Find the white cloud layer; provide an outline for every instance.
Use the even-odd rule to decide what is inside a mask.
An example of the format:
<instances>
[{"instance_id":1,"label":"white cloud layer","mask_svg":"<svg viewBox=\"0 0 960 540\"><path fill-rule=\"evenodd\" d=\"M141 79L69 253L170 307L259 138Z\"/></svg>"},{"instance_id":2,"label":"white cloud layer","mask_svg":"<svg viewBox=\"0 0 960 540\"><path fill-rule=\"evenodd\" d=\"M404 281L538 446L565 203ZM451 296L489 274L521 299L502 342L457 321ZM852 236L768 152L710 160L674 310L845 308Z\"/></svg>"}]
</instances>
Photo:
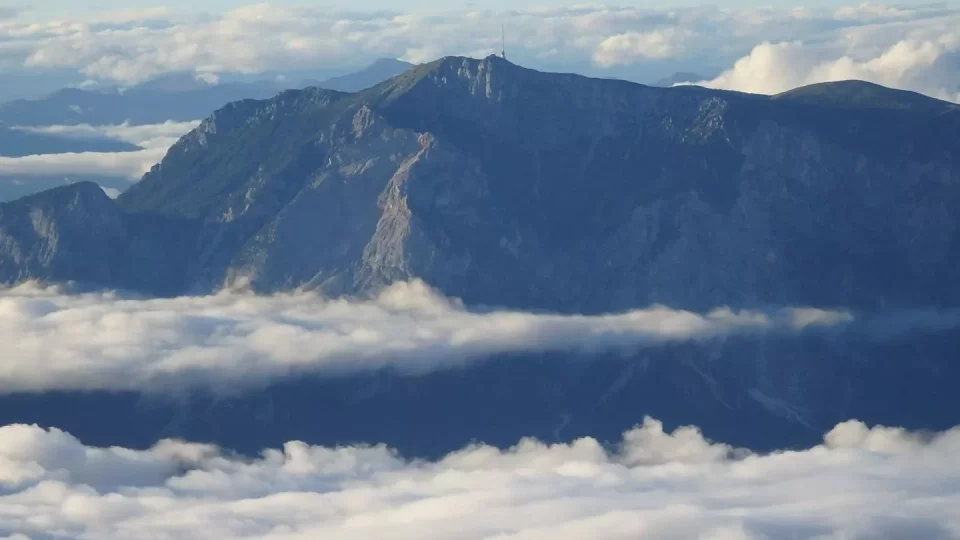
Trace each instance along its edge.
<instances>
[{"instance_id":1,"label":"white cloud layer","mask_svg":"<svg viewBox=\"0 0 960 540\"><path fill-rule=\"evenodd\" d=\"M133 144L145 149L168 149L182 136L195 128L200 124L200 120L183 122L169 121L160 124L132 125L126 123L115 125L100 125L96 126L87 124L69 125L35 126L15 126L11 129L29 132L53 135L73 139L112 139Z\"/></svg>"},{"instance_id":2,"label":"white cloud layer","mask_svg":"<svg viewBox=\"0 0 960 540\"><path fill-rule=\"evenodd\" d=\"M17 130L63 136L67 138L88 139L113 139L131 143L140 146L143 150L127 152L90 152L34 155L19 157L0 157L0 175L92 175L139 180L148 170L165 156L169 148L182 136L197 126L200 122L178 122L168 121L161 124L132 126L127 124L94 126L84 124L78 125L50 126L35 127L17 126Z\"/></svg>"},{"instance_id":3,"label":"white cloud layer","mask_svg":"<svg viewBox=\"0 0 960 540\"><path fill-rule=\"evenodd\" d=\"M960 532L960 428L927 436L850 421L838 425L825 436L823 444L809 449L757 455L705 440L696 428L688 427L665 433L661 424L649 418L625 434L620 446L611 452L589 437L566 444L547 445L528 439L505 451L486 446L469 446L436 462L406 461L385 446L324 448L293 441L251 460L226 455L213 446L166 440L147 450L89 447L63 431L23 425L0 426L0 534L105 540L134 538L175 539L429 539L730 539L957 538Z\"/></svg>"},{"instance_id":4,"label":"white cloud layer","mask_svg":"<svg viewBox=\"0 0 960 540\"><path fill-rule=\"evenodd\" d=\"M565 7L526 7L502 12L480 9L411 12L336 10L326 6L250 5L216 15L193 15L161 9L141 10L39 23L11 19L0 24L0 67L78 69L87 77L133 84L167 72L193 71L205 77L224 72L252 73L305 68L352 68L378 57L400 57L417 63L455 54L481 56L499 51L499 23L506 22L509 57L533 66L599 73L615 67L622 76L658 62L657 79L670 64L682 63L683 70L715 73L729 66L730 70L710 85L749 91L776 92L804 83L856 77L956 100L959 63L956 59L960 10L942 5L901 6L865 3L831 8L641 8L597 4Z\"/></svg>"},{"instance_id":5,"label":"white cloud layer","mask_svg":"<svg viewBox=\"0 0 960 540\"><path fill-rule=\"evenodd\" d=\"M132 181L137 180L166 154L167 149L145 149L140 151L124 152L91 152L33 155L13 158L0 156L0 175L95 175L126 178Z\"/></svg>"},{"instance_id":6,"label":"white cloud layer","mask_svg":"<svg viewBox=\"0 0 960 540\"><path fill-rule=\"evenodd\" d=\"M157 391L197 384L227 389L246 383L261 384L286 375L306 372L337 373L375 370L388 365L407 373L431 371L502 353L534 351L577 351L614 350L678 340L706 339L747 332L788 331L850 322L850 314L812 309L786 309L775 313L741 312L719 309L704 315L659 307L601 316L571 316L502 311L473 312L431 290L421 282L397 283L370 301L326 299L310 292L261 296L238 292L224 292L211 296L168 299L126 299L114 293L62 294L55 289L24 285L0 292L0 339L6 351L0 366L0 392L64 389L142 389Z\"/></svg>"},{"instance_id":7,"label":"white cloud layer","mask_svg":"<svg viewBox=\"0 0 960 540\"><path fill-rule=\"evenodd\" d=\"M226 291L210 296L167 299L126 298L115 293L64 294L56 289L28 284L0 291L0 338L5 351L0 367L0 392L37 392L56 389L129 389L153 392L175 391L196 385L227 392L293 375L313 373L330 375L370 371L388 367L413 374L448 368L500 354L532 352L567 352L628 351L673 341L703 340L750 333L793 333L804 330L862 331L882 339L924 331L945 331L960 327L960 311L923 311L895 312L858 321L849 313L808 308L787 308L772 312L732 311L723 307L705 315L658 306L616 314L591 316L538 314L510 311L468 311L458 301L443 297L420 281L397 283L370 300L326 299L314 293L301 292L268 296Z\"/></svg>"}]
</instances>

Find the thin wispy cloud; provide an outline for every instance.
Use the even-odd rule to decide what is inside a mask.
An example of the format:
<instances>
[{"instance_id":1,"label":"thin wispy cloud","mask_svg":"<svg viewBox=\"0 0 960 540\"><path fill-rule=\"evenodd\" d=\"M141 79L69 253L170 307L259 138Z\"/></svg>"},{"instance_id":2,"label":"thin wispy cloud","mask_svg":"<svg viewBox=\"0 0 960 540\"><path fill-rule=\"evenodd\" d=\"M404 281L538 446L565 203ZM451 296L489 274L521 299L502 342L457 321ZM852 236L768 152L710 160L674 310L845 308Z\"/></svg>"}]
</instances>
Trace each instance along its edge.
<instances>
[{"instance_id":1,"label":"thin wispy cloud","mask_svg":"<svg viewBox=\"0 0 960 540\"><path fill-rule=\"evenodd\" d=\"M385 446L317 447L293 441L253 459L237 458L209 445L165 440L146 450L90 447L63 431L24 425L0 426L0 534L103 539L149 538L391 539L492 539L667 538L758 539L779 538L956 538L960 531L960 460L960 429L920 436L897 428L868 427L857 421L843 422L827 433L821 446L760 456L705 439L695 427L666 432L658 421L648 418L611 450L590 437L551 446L529 438L506 450L470 445L435 462L406 460Z\"/></svg>"}]
</instances>

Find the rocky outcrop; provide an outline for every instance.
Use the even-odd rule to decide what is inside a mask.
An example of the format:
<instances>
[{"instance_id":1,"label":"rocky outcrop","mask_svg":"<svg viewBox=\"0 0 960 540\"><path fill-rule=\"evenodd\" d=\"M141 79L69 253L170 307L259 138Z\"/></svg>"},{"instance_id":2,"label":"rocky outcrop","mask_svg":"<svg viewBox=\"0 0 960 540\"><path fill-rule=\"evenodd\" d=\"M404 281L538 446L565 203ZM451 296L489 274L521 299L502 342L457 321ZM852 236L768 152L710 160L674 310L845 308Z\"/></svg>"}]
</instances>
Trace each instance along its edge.
<instances>
[{"instance_id":1,"label":"rocky outcrop","mask_svg":"<svg viewBox=\"0 0 960 540\"><path fill-rule=\"evenodd\" d=\"M284 92L267 101L238 101L216 112L172 148L164 160L114 203L94 185L80 184L0 206L0 281L71 280L161 294L206 292L236 280L261 291L316 287L332 294L369 292L393 281L418 278L467 303L578 312L613 311L656 302L699 310L720 306L811 305L851 309L859 315L901 307L960 306L960 217L960 113L955 105L861 83L825 84L769 98L685 86L668 89L527 70L493 57L480 61L454 57L419 67L357 95L314 89ZM476 440L508 445L525 435L560 441L588 434L609 441L650 413L671 426L694 422L713 437L758 449L814 444L834 423L851 418L921 429L945 429L960 421L956 386L958 338L952 328L874 340L855 333L732 339L668 345L611 355L526 354L411 378L387 371L352 377L296 378L238 396L189 395L175 402L143 400L141 395L92 393L0 397L0 422L32 422L61 426L95 444L151 445L161 435L213 441L248 453L292 439L318 443L386 442L413 456L436 456Z\"/></svg>"},{"instance_id":2,"label":"rocky outcrop","mask_svg":"<svg viewBox=\"0 0 960 540\"><path fill-rule=\"evenodd\" d=\"M0 279L7 282L23 281L39 277L52 280L74 280L98 283L115 283L121 279L127 263L124 252L127 231L119 209L95 183L81 183L52 190L11 203L0 205Z\"/></svg>"}]
</instances>

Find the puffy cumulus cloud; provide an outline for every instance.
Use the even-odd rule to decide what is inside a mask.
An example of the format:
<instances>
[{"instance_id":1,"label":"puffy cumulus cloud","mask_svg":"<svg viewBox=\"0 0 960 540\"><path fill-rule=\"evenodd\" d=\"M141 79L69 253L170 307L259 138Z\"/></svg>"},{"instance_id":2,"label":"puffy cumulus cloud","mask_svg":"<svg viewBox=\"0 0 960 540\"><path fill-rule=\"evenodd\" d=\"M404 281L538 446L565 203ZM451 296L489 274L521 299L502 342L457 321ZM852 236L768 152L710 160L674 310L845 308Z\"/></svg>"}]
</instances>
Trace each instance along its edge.
<instances>
[{"instance_id":1,"label":"puffy cumulus cloud","mask_svg":"<svg viewBox=\"0 0 960 540\"><path fill-rule=\"evenodd\" d=\"M13 128L23 131L57 135L68 138L85 139L113 139L131 143L140 146L143 150L127 152L91 152L33 155L13 158L0 156L0 175L35 175L92 175L137 180L164 157L168 149L183 135L199 125L199 121L189 122L178 122L168 121L161 124L131 126L127 124L96 126L86 125L40 126L18 126Z\"/></svg>"},{"instance_id":2,"label":"puffy cumulus cloud","mask_svg":"<svg viewBox=\"0 0 960 540\"><path fill-rule=\"evenodd\" d=\"M960 531L960 459L960 429L923 436L852 421L835 426L818 447L759 455L707 440L692 426L667 433L660 422L647 418L611 450L590 437L552 446L528 438L508 449L471 445L436 461L407 461L385 446L317 447L294 441L250 459L224 454L213 446L166 440L146 450L89 447L61 430L22 425L0 426L0 534L101 539L130 538L414 539L708 538L713 539L822 538L956 538Z\"/></svg>"},{"instance_id":3,"label":"puffy cumulus cloud","mask_svg":"<svg viewBox=\"0 0 960 540\"><path fill-rule=\"evenodd\" d=\"M844 30L821 41L764 42L754 47L749 54L736 61L733 66L713 79L697 83L705 86L756 93L775 94L808 84L854 79L872 82L886 86L915 91L949 101L960 102L960 17L952 14L918 25L916 21L877 24Z\"/></svg>"},{"instance_id":4,"label":"puffy cumulus cloud","mask_svg":"<svg viewBox=\"0 0 960 540\"><path fill-rule=\"evenodd\" d=\"M379 57L395 57L421 63L445 55L483 56L499 51L499 23L506 22L509 56L522 62L589 71L669 60L684 60L693 72L727 65L760 43L800 40L823 41L862 27L950 25L953 11L944 7L920 6L909 9L870 4L834 9L790 8L721 9L706 7L659 9L602 5L525 7L501 12L481 9L412 12L336 10L325 6L300 6L257 4L238 8L219 15L193 15L163 10L137 10L87 18L77 17L45 23L11 22L0 27L0 63L38 68L76 68L90 78L136 83L167 72L193 71L211 79L221 72L253 73L314 67L350 68Z\"/></svg>"},{"instance_id":5,"label":"puffy cumulus cloud","mask_svg":"<svg viewBox=\"0 0 960 540\"><path fill-rule=\"evenodd\" d=\"M640 59L663 59L672 58L680 55L685 44L693 34L688 30L669 27L664 29L648 32L630 32L609 37L598 45L592 59L601 66L607 67L619 64L628 64L633 63Z\"/></svg>"},{"instance_id":6,"label":"puffy cumulus cloud","mask_svg":"<svg viewBox=\"0 0 960 540\"><path fill-rule=\"evenodd\" d=\"M794 332L813 327L828 328L851 322L851 314L813 309L788 309L767 313L718 309L704 315L660 306L616 314L592 316L538 314L508 311L471 311L416 281L397 283L370 300L329 299L307 292L263 296L226 291L211 296L164 299L127 298L115 293L64 294L56 289L25 285L0 292L0 339L5 345L4 361L0 365L0 392L41 391L55 389L137 389L160 391L202 384L222 391L300 373L338 374L380 369L388 366L412 374L461 365L465 362L503 353L550 351L585 352L626 349L672 341L714 338L749 332Z\"/></svg>"}]
</instances>

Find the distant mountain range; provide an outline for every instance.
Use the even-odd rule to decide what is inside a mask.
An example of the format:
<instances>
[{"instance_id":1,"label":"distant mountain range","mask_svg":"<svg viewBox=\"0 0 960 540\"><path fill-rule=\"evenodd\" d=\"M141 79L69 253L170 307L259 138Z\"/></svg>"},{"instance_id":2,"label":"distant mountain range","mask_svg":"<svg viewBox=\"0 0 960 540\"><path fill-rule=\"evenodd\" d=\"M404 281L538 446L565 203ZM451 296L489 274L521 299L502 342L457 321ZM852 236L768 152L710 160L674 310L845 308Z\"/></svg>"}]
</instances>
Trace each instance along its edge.
<instances>
[{"instance_id":1,"label":"distant mountain range","mask_svg":"<svg viewBox=\"0 0 960 540\"><path fill-rule=\"evenodd\" d=\"M0 123L23 126L88 124L95 125L119 124L125 122L133 124L155 124L170 120L187 121L203 118L230 102L246 99L266 99L290 87L320 86L347 92L358 91L397 75L412 66L399 60L382 59L357 72L325 80L299 81L281 81L269 80L212 84L199 79L193 74L172 74L123 90L118 89L88 90L73 88L62 89L42 99L21 99L0 105Z\"/></svg>"},{"instance_id":2,"label":"distant mountain range","mask_svg":"<svg viewBox=\"0 0 960 540\"><path fill-rule=\"evenodd\" d=\"M708 80L712 77L707 77L691 72L677 72L669 76L658 80L651 85L661 87L670 87L680 83L694 83Z\"/></svg>"},{"instance_id":3,"label":"distant mountain range","mask_svg":"<svg viewBox=\"0 0 960 540\"><path fill-rule=\"evenodd\" d=\"M215 110L232 101L269 98L284 90L289 84L273 81L233 82L214 84L198 79L194 73L180 73L163 76L126 90L115 89L85 90L72 88L62 89L42 99L16 101L0 105L0 157L9 157L88 152L123 152L141 150L137 145L105 138L80 138L33 132L18 128L25 126L78 125L155 124L167 121L192 121L208 116ZM127 178L88 174L6 173L0 163L0 202L32 194L42 190L80 181L93 181L110 189L122 191L131 185ZM298 87L316 85L339 91L357 91L372 86L407 70L412 64L383 58L360 71L326 80L291 83Z\"/></svg>"},{"instance_id":4,"label":"distant mountain range","mask_svg":"<svg viewBox=\"0 0 960 540\"><path fill-rule=\"evenodd\" d=\"M65 137L13 128L0 124L0 157L20 157L41 154L55 154L71 152L120 152L137 150L141 148L132 144L107 138L70 139Z\"/></svg>"},{"instance_id":5,"label":"distant mountain range","mask_svg":"<svg viewBox=\"0 0 960 540\"><path fill-rule=\"evenodd\" d=\"M376 85L386 80L401 74L415 66L410 63L394 59L379 59L360 71L344 75L321 80L309 80L303 81L303 88L313 86L331 90L346 92L356 92Z\"/></svg>"},{"instance_id":6,"label":"distant mountain range","mask_svg":"<svg viewBox=\"0 0 960 540\"><path fill-rule=\"evenodd\" d=\"M808 87L772 97L690 87L662 88L525 69L493 56L480 60L454 57L419 66L364 91L351 94L315 88L285 91L268 100L240 100L218 110L170 149L166 158L114 202L92 183L63 187L0 206L0 281L66 280L157 295L204 293L238 280L263 293L309 287L331 294L369 294L394 281L418 278L471 306L498 306L569 313L598 313L654 304L704 311L715 307L824 306L870 313L960 306L960 106L855 80ZM138 426L168 426L168 435L209 436L232 447L252 449L294 436L314 442L385 441L412 453L429 454L460 447L473 438L510 443L518 433L557 439L590 433L609 437L651 412L670 423L695 423L715 437L756 447L776 447L818 439L820 428L850 417L911 427L947 427L960 422L960 400L954 390L960 337L933 329L921 339L905 335L881 346L859 337L825 335L797 340L733 340L721 344L668 347L595 364L557 354L497 360L464 370L411 379L388 373L330 381L298 380L233 400L206 399L138 408L132 395L91 395L0 399L2 414L58 425L99 444L97 429L68 411L103 411L97 422L125 423L122 444L137 443ZM383 411L424 422L422 428L395 428Z\"/></svg>"}]
</instances>

